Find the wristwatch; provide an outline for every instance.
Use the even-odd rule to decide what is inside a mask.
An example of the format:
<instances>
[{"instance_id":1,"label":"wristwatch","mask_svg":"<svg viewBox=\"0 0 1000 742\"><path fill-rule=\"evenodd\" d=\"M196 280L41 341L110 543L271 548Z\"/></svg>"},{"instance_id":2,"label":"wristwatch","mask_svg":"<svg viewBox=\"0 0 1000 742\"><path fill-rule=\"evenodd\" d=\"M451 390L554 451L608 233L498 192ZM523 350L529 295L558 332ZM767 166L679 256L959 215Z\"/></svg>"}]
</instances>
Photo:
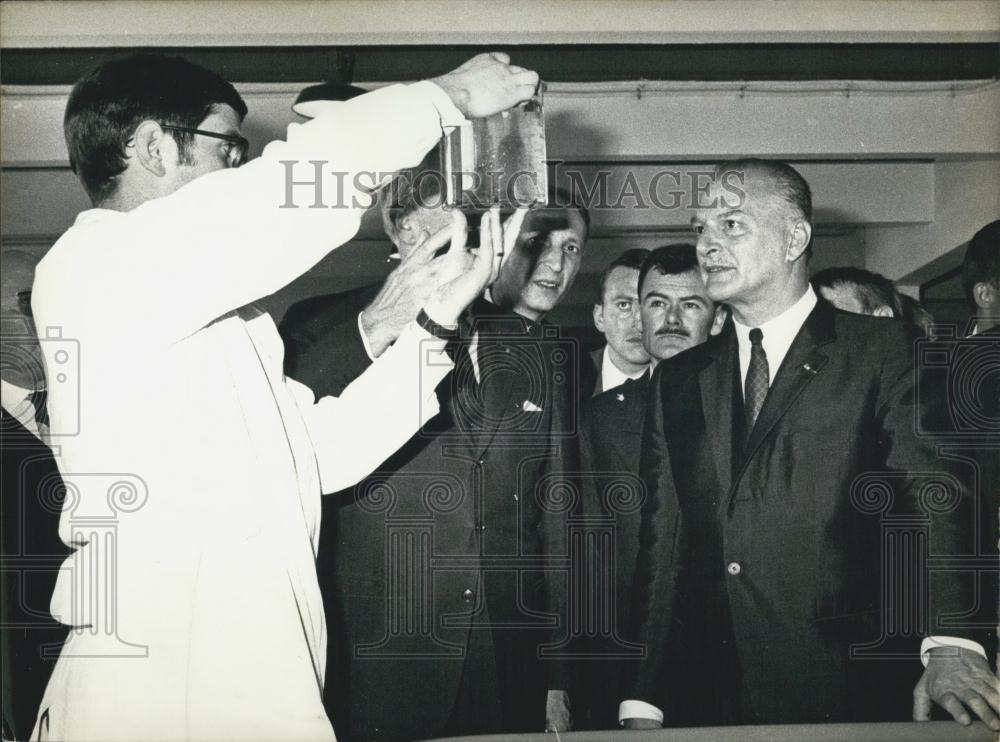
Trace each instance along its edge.
<instances>
[{"instance_id":1,"label":"wristwatch","mask_svg":"<svg viewBox=\"0 0 1000 742\"><path fill-rule=\"evenodd\" d=\"M459 330L457 326L453 328L449 328L439 324L429 317L423 308L419 312L416 318L416 323L432 335L437 338L445 340L452 340L459 338Z\"/></svg>"}]
</instances>

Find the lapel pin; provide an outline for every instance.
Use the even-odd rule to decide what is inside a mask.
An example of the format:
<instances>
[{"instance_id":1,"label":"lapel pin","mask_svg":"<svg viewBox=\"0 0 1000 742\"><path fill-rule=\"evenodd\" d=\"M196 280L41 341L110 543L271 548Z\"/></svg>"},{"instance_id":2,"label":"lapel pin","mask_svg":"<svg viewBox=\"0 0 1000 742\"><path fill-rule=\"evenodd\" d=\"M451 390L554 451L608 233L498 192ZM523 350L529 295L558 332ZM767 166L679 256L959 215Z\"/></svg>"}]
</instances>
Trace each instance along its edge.
<instances>
[{"instance_id":1,"label":"lapel pin","mask_svg":"<svg viewBox=\"0 0 1000 742\"><path fill-rule=\"evenodd\" d=\"M619 393L616 395L617 401L621 402L625 401L625 397L623 393Z\"/></svg>"},{"instance_id":2,"label":"lapel pin","mask_svg":"<svg viewBox=\"0 0 1000 742\"><path fill-rule=\"evenodd\" d=\"M807 372L814 374L817 373L816 371L810 363L806 363L803 365L803 369Z\"/></svg>"}]
</instances>

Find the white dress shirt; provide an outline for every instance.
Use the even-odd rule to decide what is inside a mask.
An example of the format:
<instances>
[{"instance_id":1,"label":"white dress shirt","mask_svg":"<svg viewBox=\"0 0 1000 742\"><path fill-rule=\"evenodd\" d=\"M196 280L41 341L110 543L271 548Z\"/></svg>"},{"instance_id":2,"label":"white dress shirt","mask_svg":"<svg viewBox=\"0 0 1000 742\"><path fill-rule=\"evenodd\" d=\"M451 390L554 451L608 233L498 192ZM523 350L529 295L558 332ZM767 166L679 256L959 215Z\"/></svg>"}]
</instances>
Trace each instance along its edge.
<instances>
[{"instance_id":1,"label":"white dress shirt","mask_svg":"<svg viewBox=\"0 0 1000 742\"><path fill-rule=\"evenodd\" d=\"M0 378L0 405L26 429L42 442L48 444L46 432L40 429L36 416L37 411L31 398L33 394L32 390L26 389Z\"/></svg>"},{"instance_id":2,"label":"white dress shirt","mask_svg":"<svg viewBox=\"0 0 1000 742\"><path fill-rule=\"evenodd\" d=\"M641 377L649 371L649 365L645 366L637 372L630 374L623 371L616 366L610 356L608 347L606 344L602 353L602 366L601 370L602 392L621 385L631 379L637 379Z\"/></svg>"},{"instance_id":3,"label":"white dress shirt","mask_svg":"<svg viewBox=\"0 0 1000 742\"><path fill-rule=\"evenodd\" d=\"M766 355L769 369L769 385L773 383L776 374L794 339L817 303L817 298L811 284L807 284L806 292L791 306L780 314L759 326L762 333L762 345ZM751 345L749 334L752 328L742 324L734 318L734 325L738 342L741 379L741 386L745 387L751 352Z\"/></svg>"},{"instance_id":4,"label":"white dress shirt","mask_svg":"<svg viewBox=\"0 0 1000 742\"><path fill-rule=\"evenodd\" d=\"M32 303L49 378L60 368L64 382L50 384L48 408L54 433L62 433L58 464L68 489L60 525L61 538L76 549L61 570L52 600L53 615L73 627L47 688L33 739L171 740L334 739L322 702L327 630L314 563L319 533L320 493L348 488L375 469L438 411L434 388L452 366L441 342L413 324L339 397L315 401L310 389L282 375L282 343L271 317L247 305L289 283L354 234L371 196L351 188L356 170L386 173L416 165L440 137L442 125L462 118L443 91L427 82L388 88L332 106L327 114L288 128L288 140L270 143L259 158L237 169L214 172L126 213L97 209L83 212L37 267ZM300 208L286 208L288 179L283 161L300 162L294 180L314 178L313 160L326 160L322 199L333 207L313 210L314 187L293 186Z\"/></svg>"},{"instance_id":5,"label":"white dress shirt","mask_svg":"<svg viewBox=\"0 0 1000 742\"><path fill-rule=\"evenodd\" d=\"M777 316L758 326L762 333L761 342L767 357L769 374L769 385L773 383L777 372L795 338L817 303L817 297L811 285L807 284L806 291L794 304ZM621 702L619 709L619 722L631 718L653 719L659 722L663 722L663 712L657 707L637 699L628 699ZM973 650L986 657L985 650L978 643L954 637L937 636L925 638L921 646L921 659L926 667L929 649L940 646L957 646ZM750 332L753 328L742 324L734 319L734 326L738 341L741 387L745 387L751 352Z\"/></svg>"}]
</instances>

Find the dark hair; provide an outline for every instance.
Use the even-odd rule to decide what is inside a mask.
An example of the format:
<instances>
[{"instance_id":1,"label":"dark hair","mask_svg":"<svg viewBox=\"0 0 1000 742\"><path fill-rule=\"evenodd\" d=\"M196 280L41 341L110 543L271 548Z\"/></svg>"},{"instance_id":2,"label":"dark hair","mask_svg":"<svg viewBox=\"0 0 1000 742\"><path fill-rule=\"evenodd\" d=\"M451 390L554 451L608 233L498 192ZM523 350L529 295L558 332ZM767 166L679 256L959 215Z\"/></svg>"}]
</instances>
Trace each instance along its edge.
<instances>
[{"instance_id":1,"label":"dark hair","mask_svg":"<svg viewBox=\"0 0 1000 742\"><path fill-rule=\"evenodd\" d=\"M433 147L416 167L399 171L382 191L380 198L381 211L384 230L392 239L399 235L402 220L420 208L436 208L444 205L445 197L446 175L441 167L439 147ZM548 203L538 209L576 209L580 214L589 236L590 226L589 212L582 202L567 190L551 185L548 191Z\"/></svg>"},{"instance_id":2,"label":"dark hair","mask_svg":"<svg viewBox=\"0 0 1000 742\"><path fill-rule=\"evenodd\" d=\"M919 331L925 335L930 335L934 321L933 315L917 300L910 296L900 293L899 298L902 310L902 318L907 322L916 327Z\"/></svg>"},{"instance_id":3,"label":"dark hair","mask_svg":"<svg viewBox=\"0 0 1000 742\"><path fill-rule=\"evenodd\" d=\"M624 251L615 258L605 269L601 275L599 285L598 304L603 304L606 285L610 273L616 268L623 267L640 270L650 252L648 249L640 248L633 248Z\"/></svg>"},{"instance_id":4,"label":"dark hair","mask_svg":"<svg viewBox=\"0 0 1000 742\"><path fill-rule=\"evenodd\" d=\"M126 168L125 149L141 121L152 120L162 124L195 128L219 105L230 105L242 119L247 113L246 104L231 84L212 72L181 58L152 54L141 54L113 60L98 67L79 80L71 90L64 118L64 132L72 170L78 175L92 201L96 204L111 196L117 187L116 179ZM187 156L192 134L173 132L182 162Z\"/></svg>"},{"instance_id":5,"label":"dark hair","mask_svg":"<svg viewBox=\"0 0 1000 742\"><path fill-rule=\"evenodd\" d=\"M547 196L548 203L542 208L547 209L572 209L578 211L583 221L589 237L591 225L590 215L587 206L576 189L568 190L550 183Z\"/></svg>"},{"instance_id":6,"label":"dark hair","mask_svg":"<svg viewBox=\"0 0 1000 742\"><path fill-rule=\"evenodd\" d=\"M811 190L807 182L795 168L782 161L752 158L744 158L720 163L715 168L717 177L729 172L738 172L743 178L749 171L762 174L774 181L777 193L784 201L795 209L807 222L812 223L813 213Z\"/></svg>"},{"instance_id":7,"label":"dark hair","mask_svg":"<svg viewBox=\"0 0 1000 742\"><path fill-rule=\"evenodd\" d=\"M827 268L816 273L811 280L815 288L825 287L832 289L839 285L851 285L866 314L871 314L881 306L887 306L892 310L894 317L900 318L904 315L899 293L892 281L879 274L860 268L849 266Z\"/></svg>"},{"instance_id":8,"label":"dark hair","mask_svg":"<svg viewBox=\"0 0 1000 742\"><path fill-rule=\"evenodd\" d=\"M640 269L639 280L640 291L646 275L654 268L663 275L670 275L679 274L698 269L698 263L696 249L694 245L687 243L676 243L659 247L649 252Z\"/></svg>"},{"instance_id":9,"label":"dark hair","mask_svg":"<svg viewBox=\"0 0 1000 742\"><path fill-rule=\"evenodd\" d=\"M989 283L1000 289L1000 220L996 220L985 226L975 234L969 244L964 257L962 269L963 288L969 305L975 310L976 304L973 293L975 285L979 283Z\"/></svg>"}]
</instances>

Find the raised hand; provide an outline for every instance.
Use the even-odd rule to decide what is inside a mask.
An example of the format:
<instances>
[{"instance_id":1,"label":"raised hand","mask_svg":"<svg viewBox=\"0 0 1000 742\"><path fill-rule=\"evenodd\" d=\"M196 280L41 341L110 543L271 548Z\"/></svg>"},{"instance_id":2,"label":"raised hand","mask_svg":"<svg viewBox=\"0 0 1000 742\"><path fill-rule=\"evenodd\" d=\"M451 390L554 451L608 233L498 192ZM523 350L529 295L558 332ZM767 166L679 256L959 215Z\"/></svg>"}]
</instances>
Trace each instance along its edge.
<instances>
[{"instance_id":1,"label":"raised hand","mask_svg":"<svg viewBox=\"0 0 1000 742\"><path fill-rule=\"evenodd\" d=\"M452 72L431 80L446 92L459 110L468 118L486 117L510 108L532 97L538 85L539 78L537 73L509 63L509 55L498 52L477 55Z\"/></svg>"},{"instance_id":2,"label":"raised hand","mask_svg":"<svg viewBox=\"0 0 1000 742\"><path fill-rule=\"evenodd\" d=\"M374 299L361 313L361 325L373 356L378 357L395 341L406 324L414 320L420 310L443 281L450 280L453 276L442 277L441 271L445 266L447 256L434 257L437 252L458 234L463 247L465 243L465 218L457 209L454 213L452 223L431 235L411 251L390 274Z\"/></svg>"},{"instance_id":3,"label":"raised hand","mask_svg":"<svg viewBox=\"0 0 1000 742\"><path fill-rule=\"evenodd\" d=\"M465 218L457 216L453 224L453 232L449 252L443 257L446 262L439 274L440 284L425 306L425 313L437 323L446 326L456 326L463 310L495 280L499 272L504 253L504 241L500 224L499 209L495 207L483 215L480 225L480 248L468 251L465 246Z\"/></svg>"}]
</instances>

